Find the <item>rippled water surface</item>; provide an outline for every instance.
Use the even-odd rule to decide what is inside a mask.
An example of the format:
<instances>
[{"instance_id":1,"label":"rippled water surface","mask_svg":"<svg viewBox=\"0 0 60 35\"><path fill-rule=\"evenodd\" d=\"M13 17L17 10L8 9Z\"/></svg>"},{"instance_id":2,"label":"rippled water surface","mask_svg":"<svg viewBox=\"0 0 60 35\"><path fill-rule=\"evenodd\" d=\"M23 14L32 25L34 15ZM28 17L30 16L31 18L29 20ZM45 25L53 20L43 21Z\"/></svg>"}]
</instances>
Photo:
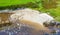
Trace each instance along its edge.
<instances>
[{"instance_id":1,"label":"rippled water surface","mask_svg":"<svg viewBox=\"0 0 60 35\"><path fill-rule=\"evenodd\" d=\"M37 32L32 28L27 27L27 26L15 27L12 26L12 28L9 28L9 27L6 29L0 31L0 35L60 35L60 29L58 28L51 28L51 30L55 30L54 29L58 31L55 33L50 34L42 31L39 31ZM1 16L3 17L5 16ZM6 15L6 14L5 13L5 15ZM4 19L5 19L6 18L4 18ZM33 33L33 31L34 31L34 32Z\"/></svg>"},{"instance_id":2,"label":"rippled water surface","mask_svg":"<svg viewBox=\"0 0 60 35\"><path fill-rule=\"evenodd\" d=\"M58 30L60 30L60 29L54 28L53 28L50 30L56 29L57 30L57 33L48 34L48 33L41 31L36 32L34 29L27 26L20 26L22 27L18 27L8 28L4 30L2 30L0 31L0 35L60 35L60 31L59 33ZM33 33L33 31L34 31L34 32Z\"/></svg>"}]
</instances>

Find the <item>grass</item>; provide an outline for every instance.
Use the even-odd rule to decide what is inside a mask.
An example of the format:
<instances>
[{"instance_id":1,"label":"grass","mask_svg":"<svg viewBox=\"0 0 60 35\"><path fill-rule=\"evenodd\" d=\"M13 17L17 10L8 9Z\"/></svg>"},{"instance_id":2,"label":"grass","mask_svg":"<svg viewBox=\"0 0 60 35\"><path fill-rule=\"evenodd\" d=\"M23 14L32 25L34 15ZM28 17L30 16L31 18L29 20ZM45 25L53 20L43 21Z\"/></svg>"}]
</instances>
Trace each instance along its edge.
<instances>
[{"instance_id":1,"label":"grass","mask_svg":"<svg viewBox=\"0 0 60 35\"><path fill-rule=\"evenodd\" d=\"M50 15L54 16L55 20L59 21L60 23L60 6L57 6L57 8L53 9L50 10ZM59 4L57 5L60 5L60 1L56 2ZM55 11L52 11L53 10Z\"/></svg>"},{"instance_id":2,"label":"grass","mask_svg":"<svg viewBox=\"0 0 60 35\"><path fill-rule=\"evenodd\" d=\"M38 8L33 8L39 10L46 13L50 13L50 15L54 17L57 21L60 21L60 8L59 4L60 6L60 1L58 1L58 5L57 8L53 9L45 9L43 8L41 2L38 6L40 7ZM41 1L39 0L0 0L0 7L3 6L4 7L5 6L18 5L19 3L19 5L23 4L27 4L27 3L31 2L35 3L35 1ZM30 6L31 6L31 5L30 4Z\"/></svg>"},{"instance_id":3,"label":"grass","mask_svg":"<svg viewBox=\"0 0 60 35\"><path fill-rule=\"evenodd\" d=\"M7 6L14 5L21 4L25 4L29 2L32 2L34 0L0 0L0 6Z\"/></svg>"},{"instance_id":4,"label":"grass","mask_svg":"<svg viewBox=\"0 0 60 35\"><path fill-rule=\"evenodd\" d=\"M55 18L55 20L60 22L60 6L56 7L58 8L52 9L46 9L48 10L44 9L41 9L41 11L49 14L53 17Z\"/></svg>"}]
</instances>

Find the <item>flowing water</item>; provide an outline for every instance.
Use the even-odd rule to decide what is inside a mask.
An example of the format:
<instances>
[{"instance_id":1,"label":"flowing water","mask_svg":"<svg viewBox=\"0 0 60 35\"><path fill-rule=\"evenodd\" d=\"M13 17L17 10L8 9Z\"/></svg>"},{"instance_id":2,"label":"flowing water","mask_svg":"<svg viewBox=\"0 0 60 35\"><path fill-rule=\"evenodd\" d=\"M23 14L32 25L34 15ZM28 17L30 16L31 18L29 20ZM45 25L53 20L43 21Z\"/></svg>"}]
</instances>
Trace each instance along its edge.
<instances>
[{"instance_id":1,"label":"flowing water","mask_svg":"<svg viewBox=\"0 0 60 35\"><path fill-rule=\"evenodd\" d=\"M3 30L0 30L0 35L60 35L60 28L50 28L50 30L56 30L56 33L51 33L52 34L46 33L46 32L40 30L40 31L36 31L33 27L30 27L25 25L19 25L18 26L13 24L12 26L9 27L8 25L7 27L3 28ZM6 14L6 13L5 14L2 13L0 14L0 17L5 18L3 19L4 21L7 20L7 18L10 14L9 13ZM16 24L18 24L16 23ZM12 14L12 13L11 13ZM8 15L7 14L8 14ZM5 15L5 16L4 15Z\"/></svg>"},{"instance_id":2,"label":"flowing water","mask_svg":"<svg viewBox=\"0 0 60 35\"><path fill-rule=\"evenodd\" d=\"M0 30L0 35L60 35L60 28L49 28L52 30L56 30L56 33L52 33L50 34L45 32L41 30L37 32L33 27L30 27L25 25L21 25L17 26L18 25L13 25L10 27L5 28L2 30Z\"/></svg>"}]
</instances>

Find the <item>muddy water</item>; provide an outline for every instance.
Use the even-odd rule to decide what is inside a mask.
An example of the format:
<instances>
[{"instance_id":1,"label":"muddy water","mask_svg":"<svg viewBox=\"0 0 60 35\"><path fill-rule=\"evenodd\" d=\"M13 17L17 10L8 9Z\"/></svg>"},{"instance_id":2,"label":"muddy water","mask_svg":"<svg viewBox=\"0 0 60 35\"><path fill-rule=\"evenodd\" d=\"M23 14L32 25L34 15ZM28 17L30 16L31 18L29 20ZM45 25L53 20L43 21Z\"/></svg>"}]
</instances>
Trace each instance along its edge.
<instances>
[{"instance_id":1,"label":"muddy water","mask_svg":"<svg viewBox=\"0 0 60 35\"><path fill-rule=\"evenodd\" d=\"M25 26L20 28L20 27L16 27L11 29L7 29L3 31L0 31L0 35L49 35L49 34L46 34L45 32L41 31L36 32L35 30L28 27L25 27ZM12 13L0 13L0 17L3 22L5 22L6 20L8 20L9 17ZM58 34L55 33L55 34L52 34L52 35L60 35L60 34L59 34L60 32ZM34 32L32 32L34 30ZM12 26L13 27L14 25ZM0 23L1 24L1 23ZM16 26L16 25L15 25ZM51 35L51 34L50 35Z\"/></svg>"},{"instance_id":2,"label":"muddy water","mask_svg":"<svg viewBox=\"0 0 60 35\"><path fill-rule=\"evenodd\" d=\"M0 18L1 22L4 21L2 22L8 21L9 16L13 13L0 13ZM1 23L0 22L0 24L1 24Z\"/></svg>"}]
</instances>

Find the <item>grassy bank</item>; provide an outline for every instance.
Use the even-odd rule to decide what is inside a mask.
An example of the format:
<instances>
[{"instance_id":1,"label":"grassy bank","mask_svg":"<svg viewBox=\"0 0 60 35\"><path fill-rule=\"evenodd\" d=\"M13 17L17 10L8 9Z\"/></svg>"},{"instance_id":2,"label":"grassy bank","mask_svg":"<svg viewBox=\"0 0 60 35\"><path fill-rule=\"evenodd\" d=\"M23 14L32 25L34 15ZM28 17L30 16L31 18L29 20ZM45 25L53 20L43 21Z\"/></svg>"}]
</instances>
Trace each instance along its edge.
<instances>
[{"instance_id":1,"label":"grassy bank","mask_svg":"<svg viewBox=\"0 0 60 35\"><path fill-rule=\"evenodd\" d=\"M52 16L58 21L60 21L60 7L59 4L60 6L60 2L59 0L56 8L48 9L43 8L42 4L43 6L42 2L39 1L41 0L0 0L0 10L5 9L12 9L23 8L28 7L26 8L31 8L36 9L42 12L48 13Z\"/></svg>"},{"instance_id":2,"label":"grassy bank","mask_svg":"<svg viewBox=\"0 0 60 35\"><path fill-rule=\"evenodd\" d=\"M3 6L8 6L20 4L25 4L29 2L32 2L34 0L0 0L0 7Z\"/></svg>"}]
</instances>

